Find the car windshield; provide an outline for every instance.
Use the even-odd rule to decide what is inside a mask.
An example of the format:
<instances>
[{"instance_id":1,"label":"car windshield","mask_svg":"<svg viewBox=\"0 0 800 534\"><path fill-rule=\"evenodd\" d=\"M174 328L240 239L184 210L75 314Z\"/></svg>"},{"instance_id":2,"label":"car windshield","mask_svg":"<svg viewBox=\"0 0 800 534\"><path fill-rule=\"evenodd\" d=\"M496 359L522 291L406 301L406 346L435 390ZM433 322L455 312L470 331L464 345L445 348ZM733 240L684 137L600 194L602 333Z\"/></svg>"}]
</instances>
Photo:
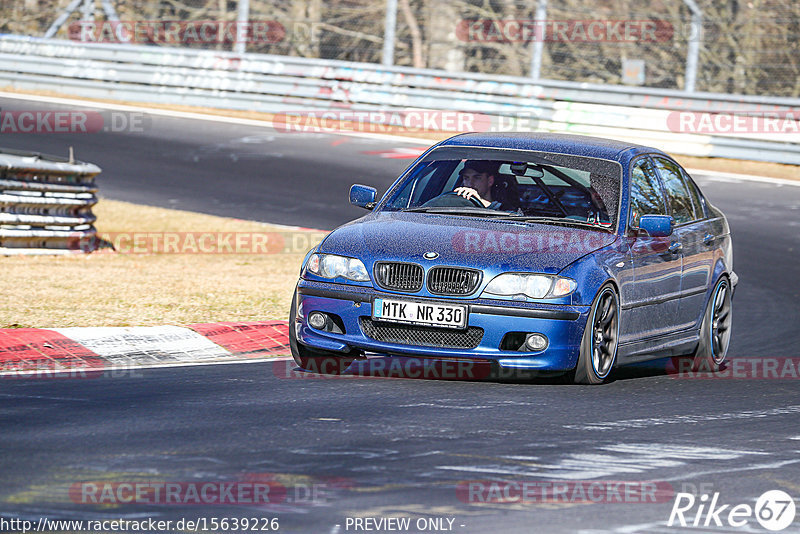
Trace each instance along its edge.
<instances>
[{"instance_id":1,"label":"car windshield","mask_svg":"<svg viewBox=\"0 0 800 534\"><path fill-rule=\"evenodd\" d=\"M579 223L608 228L615 225L619 200L621 167L616 162L591 158L527 151L494 150L469 147L442 147L433 151L406 173L406 178L391 191L389 199L382 209L394 211L417 211L483 217L493 217Z\"/></svg>"}]
</instances>

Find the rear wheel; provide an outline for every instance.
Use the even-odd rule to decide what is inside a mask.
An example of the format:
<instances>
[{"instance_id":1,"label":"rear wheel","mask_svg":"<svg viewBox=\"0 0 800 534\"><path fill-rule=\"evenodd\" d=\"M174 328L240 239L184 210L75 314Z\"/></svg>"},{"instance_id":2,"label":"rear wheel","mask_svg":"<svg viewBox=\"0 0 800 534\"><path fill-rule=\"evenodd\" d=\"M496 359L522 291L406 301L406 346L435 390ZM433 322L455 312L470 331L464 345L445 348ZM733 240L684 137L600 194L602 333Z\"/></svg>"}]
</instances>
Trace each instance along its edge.
<instances>
[{"instance_id":1,"label":"rear wheel","mask_svg":"<svg viewBox=\"0 0 800 534\"><path fill-rule=\"evenodd\" d=\"M616 361L619 331L619 300L613 285L607 284L601 288L594 300L588 318L581 344L580 354L574 375L574 382L581 384L601 384L611 372Z\"/></svg>"},{"instance_id":2,"label":"rear wheel","mask_svg":"<svg viewBox=\"0 0 800 534\"><path fill-rule=\"evenodd\" d=\"M707 306L701 327L699 344L694 356L693 368L697 371L710 371L714 372L719 370L726 357L730 341L732 317L732 304L729 278L723 276L717 283Z\"/></svg>"},{"instance_id":3,"label":"rear wheel","mask_svg":"<svg viewBox=\"0 0 800 534\"><path fill-rule=\"evenodd\" d=\"M289 320L289 339L291 352L295 362L300 368L304 370L321 374L336 375L342 374L351 364L356 358L345 353L338 353L325 351L313 350L299 343L296 336L297 296L295 291L291 306Z\"/></svg>"}]
</instances>

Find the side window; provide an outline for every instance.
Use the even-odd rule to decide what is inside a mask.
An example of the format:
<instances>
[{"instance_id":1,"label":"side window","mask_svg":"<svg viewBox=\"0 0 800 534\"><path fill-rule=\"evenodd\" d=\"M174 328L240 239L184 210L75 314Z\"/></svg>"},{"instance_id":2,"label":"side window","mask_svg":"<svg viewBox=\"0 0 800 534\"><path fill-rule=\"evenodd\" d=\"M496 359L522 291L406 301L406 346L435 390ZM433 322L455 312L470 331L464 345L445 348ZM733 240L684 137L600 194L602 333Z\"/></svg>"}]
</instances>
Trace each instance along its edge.
<instances>
[{"instance_id":1,"label":"side window","mask_svg":"<svg viewBox=\"0 0 800 534\"><path fill-rule=\"evenodd\" d=\"M699 190L698 186L695 183L684 170L684 179L688 187L694 207L696 218L705 218L706 216L703 197Z\"/></svg>"},{"instance_id":2,"label":"side window","mask_svg":"<svg viewBox=\"0 0 800 534\"><path fill-rule=\"evenodd\" d=\"M700 217L695 217L695 212L690 193L684 181L679 167L671 161L661 158L656 157L654 159L668 196L668 201L671 208L671 214L675 220L676 225L684 224Z\"/></svg>"},{"instance_id":3,"label":"side window","mask_svg":"<svg viewBox=\"0 0 800 534\"><path fill-rule=\"evenodd\" d=\"M641 159L632 166L631 175L630 222L630 228L638 229L641 215L667 215L664 203L664 193L656 175L653 166L648 159Z\"/></svg>"}]
</instances>

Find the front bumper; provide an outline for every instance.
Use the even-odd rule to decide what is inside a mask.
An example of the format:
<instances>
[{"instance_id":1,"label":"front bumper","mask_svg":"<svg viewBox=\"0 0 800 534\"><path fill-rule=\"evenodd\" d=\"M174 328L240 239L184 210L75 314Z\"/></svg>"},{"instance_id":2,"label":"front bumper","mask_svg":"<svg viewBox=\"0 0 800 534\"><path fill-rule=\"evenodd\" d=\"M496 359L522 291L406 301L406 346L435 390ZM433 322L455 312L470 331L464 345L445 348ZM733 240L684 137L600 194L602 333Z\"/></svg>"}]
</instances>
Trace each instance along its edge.
<instances>
[{"instance_id":1,"label":"front bumper","mask_svg":"<svg viewBox=\"0 0 800 534\"><path fill-rule=\"evenodd\" d=\"M381 291L366 287L300 280L297 290L297 314L295 328L297 340L308 347L333 352L368 352L430 358L450 358L493 361L502 367L524 369L535 371L565 371L574 368L577 362L581 341L589 311L589 306L557 305L487 299L456 300L438 299L423 299L409 295L405 296ZM377 297L407 298L469 305L468 326L481 328L485 332L476 348L445 348L385 342L368 337L361 328L359 318L370 318L372 313L372 300ZM502 338L509 332L539 332L549 339L549 346L541 352L525 352L500 349ZM308 325L306 318L314 310L340 316L346 333L340 334L314 329Z\"/></svg>"}]
</instances>

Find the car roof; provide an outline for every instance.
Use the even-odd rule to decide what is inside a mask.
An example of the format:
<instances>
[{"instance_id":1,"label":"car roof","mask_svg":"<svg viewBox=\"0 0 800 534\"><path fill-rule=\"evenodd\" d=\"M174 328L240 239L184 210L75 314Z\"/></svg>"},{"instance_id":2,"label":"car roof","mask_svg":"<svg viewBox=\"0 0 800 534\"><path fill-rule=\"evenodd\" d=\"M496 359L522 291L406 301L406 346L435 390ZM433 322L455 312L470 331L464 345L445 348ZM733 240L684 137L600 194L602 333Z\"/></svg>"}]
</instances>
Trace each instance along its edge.
<instances>
[{"instance_id":1,"label":"car roof","mask_svg":"<svg viewBox=\"0 0 800 534\"><path fill-rule=\"evenodd\" d=\"M624 141L579 135L532 132L509 132L505 133L470 133L458 135L442 142L439 146L466 146L500 148L516 150L527 150L583 156L587 156L617 161L625 163L638 154L649 153L665 154L657 149Z\"/></svg>"}]
</instances>

